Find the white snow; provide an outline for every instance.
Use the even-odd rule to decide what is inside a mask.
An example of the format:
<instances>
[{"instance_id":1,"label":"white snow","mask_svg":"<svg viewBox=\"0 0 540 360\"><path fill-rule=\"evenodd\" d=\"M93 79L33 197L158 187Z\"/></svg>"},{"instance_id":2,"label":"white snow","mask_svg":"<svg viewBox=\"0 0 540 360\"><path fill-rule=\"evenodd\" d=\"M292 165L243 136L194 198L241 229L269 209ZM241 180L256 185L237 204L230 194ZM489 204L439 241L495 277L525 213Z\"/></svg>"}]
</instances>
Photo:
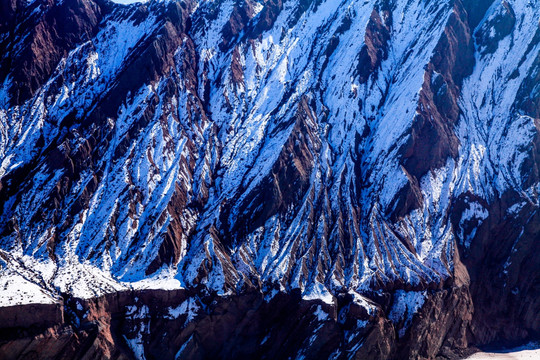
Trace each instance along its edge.
<instances>
[{"instance_id":1,"label":"white snow","mask_svg":"<svg viewBox=\"0 0 540 360\"><path fill-rule=\"evenodd\" d=\"M534 119L513 111L514 98L538 51L538 46L525 55L538 23L540 8L509 0L517 19L515 32L501 41L493 54L477 55L474 73L464 81L459 104L463 114L455 128L460 145L458 157L419 179L424 200L422 206L394 225L383 213L396 205L393 198L409 181L399 162L399 148L408 141L429 61L453 10L452 1L397 1L392 11L394 22L388 44L388 59L383 59L376 75L360 82L356 60L364 44L365 29L377 1L327 0L295 19L297 2L286 1L273 27L254 40L237 44L244 80L238 87L231 80L232 51L220 52L223 25L228 21L236 1L226 0L216 10L217 18L210 21L203 16L216 2L200 2L195 9L191 38L182 33L182 43L175 53L176 71L127 95L117 115L107 119L104 131L112 131L99 166L104 171L87 209L70 219L62 211L60 222L70 224L64 234L46 224L31 222L64 174L39 163L31 188L8 216L18 219L19 234L2 238L2 247L10 255L0 297L20 300L25 290L29 295L26 301L53 301L59 289L84 298L122 289L183 288L195 281L202 263L212 262L212 272L200 282L224 295L227 282L235 284L247 275L278 284L280 291L299 287L304 299L333 303L332 290L343 287L358 291L368 288L376 276L387 282L402 280L412 284L440 281L451 274L455 239L469 246L475 233L464 234L466 222L483 221L490 215L480 202L470 203L462 215L459 229L453 229L448 218L449 198L469 192L488 201L511 187L523 193L523 200L509 209L508 215L517 215L524 201L538 204L536 192L540 184L522 190L521 167L535 129ZM0 178L33 160L39 138L49 145L59 133L59 122L75 109L83 117L116 80L133 51L161 26L154 15L136 23L130 20L135 7L118 7L92 41L81 44L62 60L48 82L27 103L7 109L9 78L0 87ZM232 208L227 221L235 224L247 200L273 171L274 163L291 137L298 116L314 138L302 139L314 161L305 196L279 216L271 217L226 254L210 229L224 230L222 204L227 201ZM184 234L177 240L179 263L164 266L150 277L144 273L157 254L171 221L179 221ZM199 89L192 89L184 77L183 56L191 40L199 54ZM421 293L400 294L391 315L396 319L409 318L422 303ZM129 140L127 152L115 160L115 150L154 100L159 104L149 122ZM84 171L65 200L66 206L73 204L95 177L91 170ZM186 194L188 203L209 196L203 208L168 209L175 190ZM192 118L192 109L199 106L196 97L204 97L203 79L212 85L208 99L210 119ZM71 128L73 140L61 145L60 151L75 151L85 145L84 135ZM347 17L351 28L342 33L332 55L325 54L329 43ZM48 260L47 243L54 235L62 240L57 247L58 264ZM179 94L167 99L164 88L171 80ZM354 299L371 311L376 309L359 295ZM500 11L501 2L494 2L487 18ZM415 251L411 251L400 241L408 238ZM370 133L357 144L357 137L368 129ZM346 254L337 246L341 243L348 244ZM262 11L262 4L256 3L255 13ZM342 227L332 223L338 217Z\"/></svg>"},{"instance_id":2,"label":"white snow","mask_svg":"<svg viewBox=\"0 0 540 360\"><path fill-rule=\"evenodd\" d=\"M317 318L318 321L323 321L328 319L329 315L322 309L321 305L317 305L317 309L315 310L314 314Z\"/></svg>"},{"instance_id":3,"label":"white snow","mask_svg":"<svg viewBox=\"0 0 540 360\"><path fill-rule=\"evenodd\" d=\"M59 302L59 298L53 294L47 291L42 287L26 279L22 276L17 274L10 274L3 271L0 274L0 307L4 307L17 305L38 304L51 304Z\"/></svg>"},{"instance_id":4,"label":"white snow","mask_svg":"<svg viewBox=\"0 0 540 360\"><path fill-rule=\"evenodd\" d=\"M498 360L536 360L540 358L540 344L532 342L526 345L517 348L511 349L506 349L494 352L479 352L467 358L471 360L491 360L489 359Z\"/></svg>"},{"instance_id":5,"label":"white snow","mask_svg":"<svg viewBox=\"0 0 540 360\"><path fill-rule=\"evenodd\" d=\"M185 323L186 324L194 320L197 315L198 310L199 311L200 307L194 298L188 298L177 307L175 308L169 308L169 316L174 319L175 319L182 315L186 315L187 317Z\"/></svg>"},{"instance_id":6,"label":"white snow","mask_svg":"<svg viewBox=\"0 0 540 360\"><path fill-rule=\"evenodd\" d=\"M390 313L388 316L391 321L395 324L397 324L404 320L404 325L399 330L399 336L403 337L406 331L412 323L413 316L422 308L426 298L426 292L407 292L399 290L394 293L394 303Z\"/></svg>"},{"instance_id":7,"label":"white snow","mask_svg":"<svg viewBox=\"0 0 540 360\"><path fill-rule=\"evenodd\" d=\"M12 255L0 249L0 307L31 304L38 303L50 304L59 302L60 297L59 293L49 286L47 282L52 276L50 262L46 263L37 262L28 256L18 259ZM31 262L34 268L29 271L24 261Z\"/></svg>"},{"instance_id":8,"label":"white snow","mask_svg":"<svg viewBox=\"0 0 540 360\"><path fill-rule=\"evenodd\" d=\"M134 305L132 306L128 306L128 312L125 314L132 319L137 319L141 321L135 321L136 338L129 338L124 335L124 338L135 355L137 359L145 360L144 346L145 342L143 338L147 335L149 331L148 316L148 307L144 305L140 307L140 308Z\"/></svg>"},{"instance_id":9,"label":"white snow","mask_svg":"<svg viewBox=\"0 0 540 360\"><path fill-rule=\"evenodd\" d=\"M328 304L334 304L334 298L327 288L322 284L318 282L314 282L316 283L310 288L305 290L302 295L302 299L307 300L321 300Z\"/></svg>"}]
</instances>

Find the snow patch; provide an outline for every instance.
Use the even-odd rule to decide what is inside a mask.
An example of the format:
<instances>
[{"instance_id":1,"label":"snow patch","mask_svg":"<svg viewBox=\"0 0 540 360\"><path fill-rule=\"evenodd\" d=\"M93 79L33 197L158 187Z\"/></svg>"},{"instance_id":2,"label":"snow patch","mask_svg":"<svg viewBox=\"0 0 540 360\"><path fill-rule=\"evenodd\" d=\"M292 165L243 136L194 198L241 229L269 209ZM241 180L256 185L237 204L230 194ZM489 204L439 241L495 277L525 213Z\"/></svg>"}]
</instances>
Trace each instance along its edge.
<instances>
[{"instance_id":1,"label":"snow patch","mask_svg":"<svg viewBox=\"0 0 540 360\"><path fill-rule=\"evenodd\" d=\"M186 324L194 320L200 308L195 299L191 298L188 298L178 306L175 308L169 308L169 318L175 319L183 315L187 316L185 323Z\"/></svg>"},{"instance_id":2,"label":"snow patch","mask_svg":"<svg viewBox=\"0 0 540 360\"><path fill-rule=\"evenodd\" d=\"M399 336L403 337L406 331L411 325L413 317L422 307L426 299L426 292L407 292L399 289L394 295L394 303L388 318L395 324L400 324L403 320L403 325L399 331Z\"/></svg>"}]
</instances>

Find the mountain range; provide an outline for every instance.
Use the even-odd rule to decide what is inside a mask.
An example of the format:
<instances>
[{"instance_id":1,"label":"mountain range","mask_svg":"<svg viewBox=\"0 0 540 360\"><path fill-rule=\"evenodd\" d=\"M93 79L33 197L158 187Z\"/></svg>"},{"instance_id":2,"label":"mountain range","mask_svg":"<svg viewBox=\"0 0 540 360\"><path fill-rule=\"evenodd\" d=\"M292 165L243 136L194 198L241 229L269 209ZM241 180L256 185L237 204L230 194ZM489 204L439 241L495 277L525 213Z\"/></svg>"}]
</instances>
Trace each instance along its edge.
<instances>
[{"instance_id":1,"label":"mountain range","mask_svg":"<svg viewBox=\"0 0 540 360\"><path fill-rule=\"evenodd\" d=\"M104 0L0 0L0 359L244 359L410 359L460 358L485 345L522 343L540 338L540 2L536 0L156 0L126 5Z\"/></svg>"}]
</instances>

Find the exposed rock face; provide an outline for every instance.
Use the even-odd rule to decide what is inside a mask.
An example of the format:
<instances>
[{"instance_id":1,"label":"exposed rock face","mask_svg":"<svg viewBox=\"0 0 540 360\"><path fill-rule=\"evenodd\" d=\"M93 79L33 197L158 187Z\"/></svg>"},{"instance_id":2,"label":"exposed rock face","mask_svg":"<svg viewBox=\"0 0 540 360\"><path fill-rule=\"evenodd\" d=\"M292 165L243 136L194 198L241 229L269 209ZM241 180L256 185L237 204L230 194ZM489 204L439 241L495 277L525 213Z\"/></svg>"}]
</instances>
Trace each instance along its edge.
<instances>
[{"instance_id":1,"label":"exposed rock face","mask_svg":"<svg viewBox=\"0 0 540 360\"><path fill-rule=\"evenodd\" d=\"M5 358L26 358L35 354L41 357L52 358L60 356L64 358L88 357L93 358L141 358L143 353L147 358L225 358L229 359L270 357L285 358L298 355L298 350L303 349L302 354L310 358L336 356L343 352L358 351L359 345L365 342L366 346L356 355L366 354L388 356L395 352L394 339L388 336L392 331L392 324L383 317L380 309L370 315L349 296L341 298L338 305L327 304L319 300L303 301L299 290L287 294L281 293L270 299L265 299L260 292L246 292L240 295L228 297L196 294L185 291L154 291L120 292L88 300L69 298L62 308L65 319L61 317L53 320L49 326L39 323L34 324L31 331L27 330L29 326L25 319L12 319L4 324L0 353ZM54 305L38 305L50 308ZM369 326L358 326L365 323Z\"/></svg>"},{"instance_id":2,"label":"exposed rock face","mask_svg":"<svg viewBox=\"0 0 540 360\"><path fill-rule=\"evenodd\" d=\"M0 3L0 306L0 358L381 358L453 358L465 355L470 347L496 342L519 342L540 334L540 222L538 194L540 190L540 6L525 1L415 0L278 0L160 1L124 6L101 0L11 0Z\"/></svg>"},{"instance_id":3,"label":"exposed rock face","mask_svg":"<svg viewBox=\"0 0 540 360\"><path fill-rule=\"evenodd\" d=\"M3 54L0 66L0 81L5 82L9 75L11 83L10 92L12 101L17 104L22 104L32 96L50 77L61 59L81 41L88 41L96 34L99 22L103 19L103 10L99 4L95 2L82 0L70 1L57 7L54 1L38 1L29 5L19 0L3 2L2 32L9 36L3 38L0 46ZM9 41L15 38L21 39L21 41Z\"/></svg>"}]
</instances>

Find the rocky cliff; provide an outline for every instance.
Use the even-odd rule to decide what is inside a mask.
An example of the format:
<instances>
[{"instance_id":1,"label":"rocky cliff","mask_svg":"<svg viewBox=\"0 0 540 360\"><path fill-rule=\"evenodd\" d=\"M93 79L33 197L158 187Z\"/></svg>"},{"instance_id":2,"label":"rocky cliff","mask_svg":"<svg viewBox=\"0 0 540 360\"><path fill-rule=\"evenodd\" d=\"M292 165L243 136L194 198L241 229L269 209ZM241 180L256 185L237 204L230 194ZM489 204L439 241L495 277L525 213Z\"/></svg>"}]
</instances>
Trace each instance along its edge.
<instances>
[{"instance_id":1,"label":"rocky cliff","mask_svg":"<svg viewBox=\"0 0 540 360\"><path fill-rule=\"evenodd\" d=\"M0 16L0 301L0 358L381 358L457 358L484 344L523 341L540 336L540 203L540 4L535 0L216 0L157 0L125 6L104 0L2 0Z\"/></svg>"}]
</instances>

